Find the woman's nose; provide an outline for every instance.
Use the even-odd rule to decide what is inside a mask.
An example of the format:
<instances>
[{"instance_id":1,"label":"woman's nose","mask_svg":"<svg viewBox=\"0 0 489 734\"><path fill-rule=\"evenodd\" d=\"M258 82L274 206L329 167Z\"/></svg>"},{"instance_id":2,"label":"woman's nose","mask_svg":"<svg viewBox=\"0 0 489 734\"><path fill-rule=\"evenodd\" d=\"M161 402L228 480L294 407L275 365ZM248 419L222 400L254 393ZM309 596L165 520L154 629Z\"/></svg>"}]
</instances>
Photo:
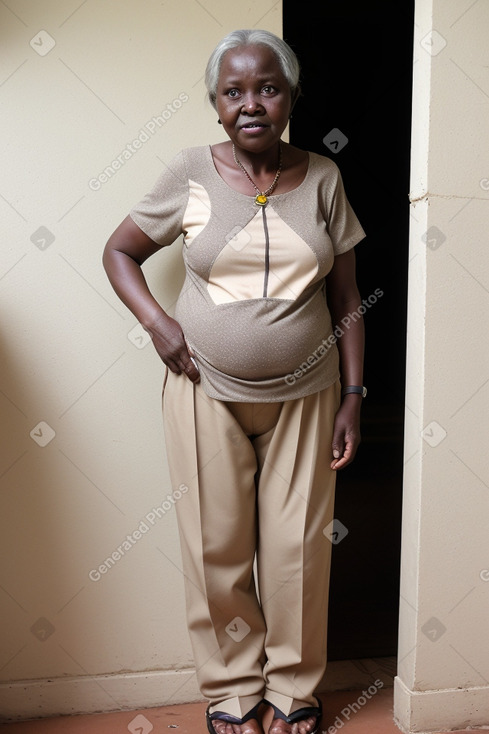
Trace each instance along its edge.
<instances>
[{"instance_id":1,"label":"woman's nose","mask_svg":"<svg viewBox=\"0 0 489 734\"><path fill-rule=\"evenodd\" d=\"M253 114L262 109L261 101L257 95L253 94L249 94L244 97L243 103L243 110L248 114Z\"/></svg>"}]
</instances>

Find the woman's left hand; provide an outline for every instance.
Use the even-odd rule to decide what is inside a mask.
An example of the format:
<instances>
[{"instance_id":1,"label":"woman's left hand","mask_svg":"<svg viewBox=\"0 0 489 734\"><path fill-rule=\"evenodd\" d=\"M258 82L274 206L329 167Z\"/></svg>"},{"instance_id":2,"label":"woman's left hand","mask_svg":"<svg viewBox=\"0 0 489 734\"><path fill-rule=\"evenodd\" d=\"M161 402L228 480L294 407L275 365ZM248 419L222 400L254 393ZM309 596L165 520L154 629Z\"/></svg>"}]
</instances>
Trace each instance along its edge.
<instances>
[{"instance_id":1,"label":"woman's left hand","mask_svg":"<svg viewBox=\"0 0 489 734\"><path fill-rule=\"evenodd\" d=\"M355 456L356 452L361 440L360 427L360 418L361 396L353 394L345 396L335 418L332 445L332 449L334 458L330 465L332 470L340 470L352 462Z\"/></svg>"}]
</instances>

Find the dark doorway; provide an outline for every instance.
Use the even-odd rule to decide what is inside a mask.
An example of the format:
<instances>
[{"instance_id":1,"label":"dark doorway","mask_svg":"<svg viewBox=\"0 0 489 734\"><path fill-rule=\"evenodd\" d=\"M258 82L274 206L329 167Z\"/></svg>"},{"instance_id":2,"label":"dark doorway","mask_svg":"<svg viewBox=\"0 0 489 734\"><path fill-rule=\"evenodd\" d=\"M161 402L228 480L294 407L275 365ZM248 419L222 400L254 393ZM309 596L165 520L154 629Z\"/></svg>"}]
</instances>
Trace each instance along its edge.
<instances>
[{"instance_id":1,"label":"dark doorway","mask_svg":"<svg viewBox=\"0 0 489 734\"><path fill-rule=\"evenodd\" d=\"M365 381L369 393L363 404L362 443L354 463L338 476L335 516L349 532L334 545L330 593L328 657L331 661L397 655L403 450L409 203L409 178L414 12L414 0L390 1L340 0L305 4L283 0L283 37L295 50L302 64L302 96L295 107L290 125L290 143L332 158L339 166L350 201L368 236L357 248L358 282L364 300L380 288L384 295L365 312L366 344Z\"/></svg>"}]
</instances>

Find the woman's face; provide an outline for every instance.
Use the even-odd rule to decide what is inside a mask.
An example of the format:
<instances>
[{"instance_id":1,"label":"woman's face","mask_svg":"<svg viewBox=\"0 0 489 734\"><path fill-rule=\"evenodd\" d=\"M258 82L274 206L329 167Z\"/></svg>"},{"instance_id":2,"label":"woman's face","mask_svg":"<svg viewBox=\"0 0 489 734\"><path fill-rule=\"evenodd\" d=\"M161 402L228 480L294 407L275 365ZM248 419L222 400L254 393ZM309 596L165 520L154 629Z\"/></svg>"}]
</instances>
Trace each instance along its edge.
<instances>
[{"instance_id":1,"label":"woman's face","mask_svg":"<svg viewBox=\"0 0 489 734\"><path fill-rule=\"evenodd\" d=\"M262 45L251 45L227 51L222 60L217 89L216 104L218 113L224 129L231 140L237 146L252 153L264 152L278 142L288 122L291 110L291 95L289 85L272 50Z\"/></svg>"}]
</instances>

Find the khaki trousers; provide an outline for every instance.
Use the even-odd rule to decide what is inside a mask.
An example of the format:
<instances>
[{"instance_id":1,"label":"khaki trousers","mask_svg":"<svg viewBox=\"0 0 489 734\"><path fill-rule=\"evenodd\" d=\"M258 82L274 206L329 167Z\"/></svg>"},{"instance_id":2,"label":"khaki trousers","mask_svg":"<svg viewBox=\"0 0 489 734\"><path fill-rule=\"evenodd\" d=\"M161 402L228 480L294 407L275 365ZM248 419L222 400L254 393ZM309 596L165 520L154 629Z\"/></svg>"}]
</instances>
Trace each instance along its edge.
<instances>
[{"instance_id":1,"label":"khaki trousers","mask_svg":"<svg viewBox=\"0 0 489 734\"><path fill-rule=\"evenodd\" d=\"M325 671L327 622L331 544L322 530L333 520L335 473L330 469L333 422L340 400L339 382L312 396L279 403L242 403L219 401L208 397L200 386L168 370L163 395L163 409L166 449L173 488L188 487L176 503L185 585L188 627L200 690L213 707L242 718L263 696L287 714L303 706L316 706L315 690Z\"/></svg>"}]
</instances>

